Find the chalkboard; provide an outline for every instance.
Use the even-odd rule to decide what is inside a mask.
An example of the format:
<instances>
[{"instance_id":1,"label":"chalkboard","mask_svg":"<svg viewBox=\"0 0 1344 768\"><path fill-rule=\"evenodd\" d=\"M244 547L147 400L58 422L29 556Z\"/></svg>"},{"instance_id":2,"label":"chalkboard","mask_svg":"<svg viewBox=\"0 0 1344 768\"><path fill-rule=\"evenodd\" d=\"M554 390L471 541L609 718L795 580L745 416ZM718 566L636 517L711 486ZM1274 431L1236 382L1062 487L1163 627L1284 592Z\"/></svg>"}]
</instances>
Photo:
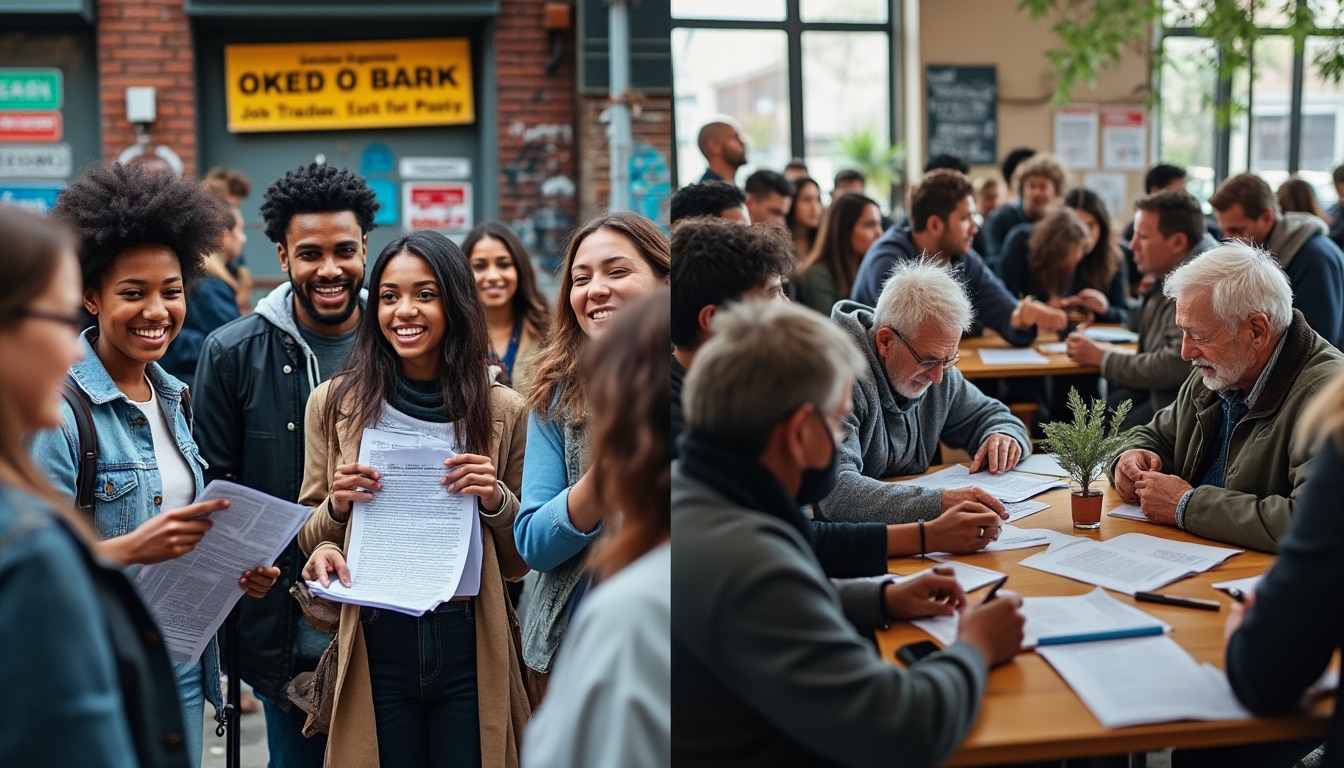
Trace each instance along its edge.
<instances>
[{"instance_id":1,"label":"chalkboard","mask_svg":"<svg viewBox=\"0 0 1344 768\"><path fill-rule=\"evenodd\" d=\"M930 157L940 154L956 155L971 164L997 164L997 99L996 68L992 66L930 66L926 68L927 114L927 152Z\"/></svg>"}]
</instances>

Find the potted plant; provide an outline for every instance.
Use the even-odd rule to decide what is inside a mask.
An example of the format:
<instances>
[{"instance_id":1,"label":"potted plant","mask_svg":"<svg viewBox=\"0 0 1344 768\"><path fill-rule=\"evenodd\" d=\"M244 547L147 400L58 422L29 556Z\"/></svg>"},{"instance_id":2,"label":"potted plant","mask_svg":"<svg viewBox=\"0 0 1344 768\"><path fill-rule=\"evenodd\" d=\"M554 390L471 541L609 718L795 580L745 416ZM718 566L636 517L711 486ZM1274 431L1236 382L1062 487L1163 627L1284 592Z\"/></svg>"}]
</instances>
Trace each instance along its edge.
<instances>
[{"instance_id":1,"label":"potted plant","mask_svg":"<svg viewBox=\"0 0 1344 768\"><path fill-rule=\"evenodd\" d=\"M1094 399L1089 409L1075 388L1071 388L1066 400L1073 417L1071 421L1054 421L1044 424L1046 446L1077 486L1072 490L1071 509L1074 528L1095 529L1100 527L1103 490L1094 486L1108 463L1115 457L1123 446L1127 430L1121 431L1120 426L1132 407L1132 401L1126 400L1117 407L1110 421L1110 430L1106 429L1106 404L1099 399Z\"/></svg>"}]
</instances>

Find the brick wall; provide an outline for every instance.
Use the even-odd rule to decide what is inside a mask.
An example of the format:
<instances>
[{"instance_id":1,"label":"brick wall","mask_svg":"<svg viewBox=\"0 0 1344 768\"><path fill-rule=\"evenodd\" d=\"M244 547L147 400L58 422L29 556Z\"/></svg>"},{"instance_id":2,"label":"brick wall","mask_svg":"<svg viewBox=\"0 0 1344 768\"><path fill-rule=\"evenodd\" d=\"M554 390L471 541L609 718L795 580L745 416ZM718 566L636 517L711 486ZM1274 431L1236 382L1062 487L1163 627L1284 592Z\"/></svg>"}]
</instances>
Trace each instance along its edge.
<instances>
[{"instance_id":1,"label":"brick wall","mask_svg":"<svg viewBox=\"0 0 1344 768\"><path fill-rule=\"evenodd\" d=\"M564 237L573 226L576 211L575 188L577 161L574 141L576 57L574 28L560 32L563 47L557 67L549 75L545 69L552 50L550 34L544 27L545 0L502 0L496 26L498 133L500 180L499 218L516 229L532 252L552 255L558 252Z\"/></svg>"},{"instance_id":2,"label":"brick wall","mask_svg":"<svg viewBox=\"0 0 1344 768\"><path fill-rule=\"evenodd\" d=\"M150 129L151 142L168 146L182 159L185 175L196 175L196 144L193 47L183 0L97 0L97 45L99 66L103 155L106 160L115 159L122 151L136 142L134 128L125 119L125 88L133 86L152 86L156 88L157 119Z\"/></svg>"},{"instance_id":3,"label":"brick wall","mask_svg":"<svg viewBox=\"0 0 1344 768\"><path fill-rule=\"evenodd\" d=\"M607 136L607 125L600 121L600 114L609 104L606 96L583 96L580 101L580 142L581 162L579 220L585 220L606 210L610 197L610 151ZM639 113L632 121L632 135L636 146L642 143L649 145L667 166L669 173L672 159L673 128L671 110L671 98L667 96L644 96L639 104ZM659 206L663 225L667 223L667 206L664 198ZM648 187L648 179L644 179L644 186ZM650 194L661 194L651 189Z\"/></svg>"}]
</instances>

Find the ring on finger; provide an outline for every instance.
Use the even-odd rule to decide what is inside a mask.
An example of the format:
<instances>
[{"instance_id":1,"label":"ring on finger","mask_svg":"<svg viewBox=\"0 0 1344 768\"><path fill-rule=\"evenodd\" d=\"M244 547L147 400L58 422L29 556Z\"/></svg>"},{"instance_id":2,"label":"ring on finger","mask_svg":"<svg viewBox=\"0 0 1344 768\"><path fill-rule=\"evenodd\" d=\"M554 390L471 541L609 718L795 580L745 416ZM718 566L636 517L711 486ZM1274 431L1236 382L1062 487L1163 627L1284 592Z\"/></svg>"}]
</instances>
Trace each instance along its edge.
<instances>
[{"instance_id":1,"label":"ring on finger","mask_svg":"<svg viewBox=\"0 0 1344 768\"><path fill-rule=\"evenodd\" d=\"M976 538L983 538L985 533L986 528L982 525L979 529L978 537Z\"/></svg>"}]
</instances>

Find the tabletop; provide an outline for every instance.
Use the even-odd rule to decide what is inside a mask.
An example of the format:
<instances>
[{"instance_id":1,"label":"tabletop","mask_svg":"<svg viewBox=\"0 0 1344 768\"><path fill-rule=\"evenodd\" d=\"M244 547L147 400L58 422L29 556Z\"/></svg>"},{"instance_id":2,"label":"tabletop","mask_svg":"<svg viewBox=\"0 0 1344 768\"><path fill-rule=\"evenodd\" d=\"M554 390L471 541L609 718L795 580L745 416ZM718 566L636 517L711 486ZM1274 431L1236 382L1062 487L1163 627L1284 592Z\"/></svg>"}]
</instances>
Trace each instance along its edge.
<instances>
[{"instance_id":1,"label":"tabletop","mask_svg":"<svg viewBox=\"0 0 1344 768\"><path fill-rule=\"evenodd\" d=\"M1104 728L1064 681L1041 657L1031 651L991 671L979 720L948 766L985 765L1157 750L1172 747L1209 747L1326 735L1333 706L1330 700L1317 701L1309 710L1278 717L1243 720L1175 722L1115 729ZM1212 583L1262 574L1275 559L1269 554L1247 550L1209 571L1162 588L1164 594L1220 600L1221 610L1215 612L1149 603L1136 604L1132 597L1108 591L1109 596L1134 604L1174 627L1170 637L1198 661L1223 667L1223 629L1232 599L1210 588ZM1072 529L1068 489L1059 489L1034 497L1052 507L1014 522L1019 528L1046 528L1102 540L1137 531L1179 541L1221 545L1175 528L1103 515L1101 529L1091 532ZM1074 595L1089 592L1096 587L1019 565L1021 560L1044 549L1038 548L960 556L956 560L1010 574L1007 587L1025 596ZM928 639L928 635L908 623L898 622L876 634L882 658L896 665L895 650L905 643ZM916 558L890 559L890 572L907 574L927 568L932 563ZM1106 487L1104 509L1109 510L1121 503L1113 488Z\"/></svg>"},{"instance_id":2,"label":"tabletop","mask_svg":"<svg viewBox=\"0 0 1344 768\"><path fill-rule=\"evenodd\" d=\"M1036 343L1030 348L1017 348L1008 343L997 332L986 328L982 336L961 339L958 350L961 359L957 368L966 379L1002 378L1078 374L1099 374L1098 367L1074 363L1064 352L1045 352L1040 345L1060 342L1058 332L1040 331ZM1012 364L1008 365L986 365L978 351L982 349L1031 349L1047 359L1047 363ZM1120 348L1137 351L1137 344L1131 343L1114 345ZM1119 325L1099 325L1096 327L1120 329Z\"/></svg>"}]
</instances>

